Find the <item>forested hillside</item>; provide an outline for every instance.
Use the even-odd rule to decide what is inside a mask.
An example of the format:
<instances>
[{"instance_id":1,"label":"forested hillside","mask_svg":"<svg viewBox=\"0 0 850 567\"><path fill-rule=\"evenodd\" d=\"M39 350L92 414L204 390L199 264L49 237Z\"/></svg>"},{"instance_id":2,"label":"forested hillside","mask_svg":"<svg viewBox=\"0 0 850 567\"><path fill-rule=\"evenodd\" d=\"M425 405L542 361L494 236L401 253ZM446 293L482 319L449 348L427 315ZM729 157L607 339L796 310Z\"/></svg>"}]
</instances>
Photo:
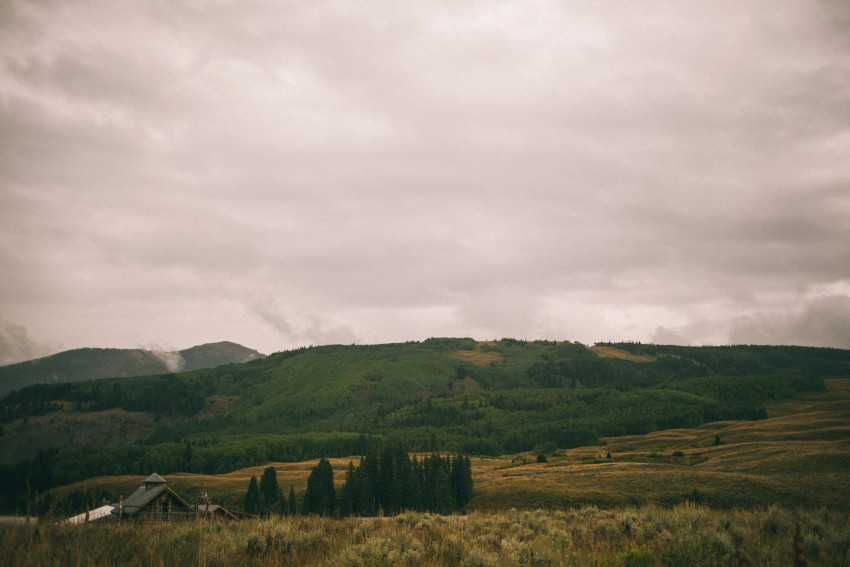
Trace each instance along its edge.
<instances>
[{"instance_id":1,"label":"forested hillside","mask_svg":"<svg viewBox=\"0 0 850 567\"><path fill-rule=\"evenodd\" d=\"M139 349L89 348L69 350L38 359L0 367L0 395L38 383L52 383L75 382L103 378L140 376L216 367L225 364L244 362L264 357L261 353L231 342L220 342L201 345L178 351L156 351Z\"/></svg>"},{"instance_id":2,"label":"forested hillside","mask_svg":"<svg viewBox=\"0 0 850 567\"><path fill-rule=\"evenodd\" d=\"M33 386L0 398L0 417L5 435L0 438L0 449L18 439L41 439L43 451L2 468L5 508L18 505L28 479L31 492L99 475L185 472L219 473L272 461L292 461L325 456L363 455L386 440L401 440L412 450L494 455L550 447L569 448L597 443L600 437L644 433L726 419L759 419L765 417L763 403L823 389L825 377L850 375L850 351L792 347L674 347L634 344L608 344L591 347L569 342L503 340L483 343L468 339L431 339L421 342L380 345L312 347L277 353L261 360L178 374ZM102 417L148 420L150 427L133 442L101 442L88 446L84 439L66 448L44 446L45 433L71 419Z\"/></svg>"}]
</instances>

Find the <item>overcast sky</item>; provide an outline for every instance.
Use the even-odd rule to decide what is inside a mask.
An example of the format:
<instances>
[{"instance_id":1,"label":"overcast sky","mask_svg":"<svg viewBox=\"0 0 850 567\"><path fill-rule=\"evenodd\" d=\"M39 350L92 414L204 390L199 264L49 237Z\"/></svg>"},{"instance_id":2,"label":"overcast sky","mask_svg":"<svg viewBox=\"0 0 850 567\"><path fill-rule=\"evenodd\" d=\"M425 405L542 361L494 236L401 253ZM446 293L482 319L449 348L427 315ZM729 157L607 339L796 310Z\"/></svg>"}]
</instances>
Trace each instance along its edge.
<instances>
[{"instance_id":1,"label":"overcast sky","mask_svg":"<svg viewBox=\"0 0 850 567\"><path fill-rule=\"evenodd\" d=\"M576 340L633 340L683 344L780 343L850 348L850 3L843 1L484 1L362 2L2 0L0 15L0 364L83 346L177 349L227 339L268 353L308 344L390 342L442 336Z\"/></svg>"}]
</instances>

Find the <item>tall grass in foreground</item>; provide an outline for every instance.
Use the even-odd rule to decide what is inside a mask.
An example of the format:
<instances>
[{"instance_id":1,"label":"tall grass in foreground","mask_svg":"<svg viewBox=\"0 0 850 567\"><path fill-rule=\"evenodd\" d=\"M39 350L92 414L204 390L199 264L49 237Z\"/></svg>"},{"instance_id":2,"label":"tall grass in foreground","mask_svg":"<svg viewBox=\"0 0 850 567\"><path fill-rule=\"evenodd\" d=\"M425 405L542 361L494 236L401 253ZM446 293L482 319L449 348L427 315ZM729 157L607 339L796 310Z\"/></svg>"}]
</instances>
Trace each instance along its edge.
<instances>
[{"instance_id":1,"label":"tall grass in foreground","mask_svg":"<svg viewBox=\"0 0 850 567\"><path fill-rule=\"evenodd\" d=\"M5 565L127 565L254 565L417 566L440 565L482 566L515 565L617 565L630 566L677 565L850 565L850 515L841 511L792 511L775 507L758 510L717 510L685 503L670 509L652 507L601 510L593 506L559 511L515 511L471 514L468 518L409 513L385 520L337 519L317 517L301 517L222 523L94 524L79 526L49 524L0 527L0 561Z\"/></svg>"}]
</instances>

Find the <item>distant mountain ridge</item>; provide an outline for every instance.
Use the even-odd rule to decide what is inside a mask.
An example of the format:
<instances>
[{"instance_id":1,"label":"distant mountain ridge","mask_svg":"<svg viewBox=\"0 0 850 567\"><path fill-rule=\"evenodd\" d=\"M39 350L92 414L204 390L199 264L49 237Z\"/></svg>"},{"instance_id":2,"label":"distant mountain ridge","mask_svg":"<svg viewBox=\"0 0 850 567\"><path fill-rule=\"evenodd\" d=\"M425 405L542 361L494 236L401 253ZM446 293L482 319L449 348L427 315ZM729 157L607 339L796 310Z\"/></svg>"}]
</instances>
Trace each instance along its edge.
<instances>
[{"instance_id":1,"label":"distant mountain ridge","mask_svg":"<svg viewBox=\"0 0 850 567\"><path fill-rule=\"evenodd\" d=\"M264 354L232 342L223 341L200 345L178 351L159 351L139 349L90 348L73 349L37 359L0 367L0 395L38 383L75 382L103 378L141 376L195 370L265 358Z\"/></svg>"}]
</instances>

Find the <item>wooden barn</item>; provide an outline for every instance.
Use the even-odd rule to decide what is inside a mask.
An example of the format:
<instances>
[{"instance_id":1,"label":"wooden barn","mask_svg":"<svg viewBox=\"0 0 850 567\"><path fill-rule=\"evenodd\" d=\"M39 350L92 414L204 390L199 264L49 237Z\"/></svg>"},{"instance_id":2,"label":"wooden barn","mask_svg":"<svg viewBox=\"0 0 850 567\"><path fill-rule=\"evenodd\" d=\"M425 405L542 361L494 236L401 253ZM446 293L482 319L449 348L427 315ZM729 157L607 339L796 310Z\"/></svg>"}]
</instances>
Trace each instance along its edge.
<instances>
[{"instance_id":1,"label":"wooden barn","mask_svg":"<svg viewBox=\"0 0 850 567\"><path fill-rule=\"evenodd\" d=\"M144 481L144 485L139 488L119 505L118 510L119 517L146 521L192 519L196 517L194 507L185 500L169 487L164 479L154 472Z\"/></svg>"}]
</instances>

